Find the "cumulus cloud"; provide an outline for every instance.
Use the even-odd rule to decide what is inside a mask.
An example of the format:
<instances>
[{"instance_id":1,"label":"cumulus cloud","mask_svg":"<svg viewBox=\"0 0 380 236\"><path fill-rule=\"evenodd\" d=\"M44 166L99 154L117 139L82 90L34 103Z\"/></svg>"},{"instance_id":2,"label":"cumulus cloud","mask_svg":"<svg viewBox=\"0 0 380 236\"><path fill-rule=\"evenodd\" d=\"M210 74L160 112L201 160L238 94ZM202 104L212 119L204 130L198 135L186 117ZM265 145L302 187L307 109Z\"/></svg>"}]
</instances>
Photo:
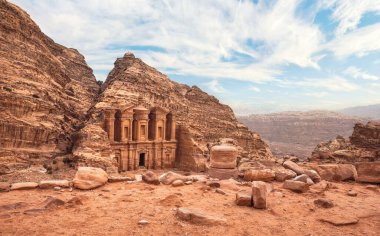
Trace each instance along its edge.
<instances>
[{"instance_id":1,"label":"cumulus cloud","mask_svg":"<svg viewBox=\"0 0 380 236\"><path fill-rule=\"evenodd\" d=\"M227 91L224 89L225 88L221 86L217 80L211 80L211 81L205 84L208 88L209 89L213 92L216 93L224 93Z\"/></svg>"},{"instance_id":2,"label":"cumulus cloud","mask_svg":"<svg viewBox=\"0 0 380 236\"><path fill-rule=\"evenodd\" d=\"M277 81L279 86L288 87L300 87L307 88L324 89L336 92L351 92L356 90L360 87L359 86L339 76L331 76L333 77L325 78L306 78L302 80L294 81L285 80L281 81Z\"/></svg>"},{"instance_id":3,"label":"cumulus cloud","mask_svg":"<svg viewBox=\"0 0 380 236\"><path fill-rule=\"evenodd\" d=\"M370 74L367 72L359 68L352 66L350 67L348 67L343 73L357 79L372 80L378 80L379 78L378 76Z\"/></svg>"}]
</instances>

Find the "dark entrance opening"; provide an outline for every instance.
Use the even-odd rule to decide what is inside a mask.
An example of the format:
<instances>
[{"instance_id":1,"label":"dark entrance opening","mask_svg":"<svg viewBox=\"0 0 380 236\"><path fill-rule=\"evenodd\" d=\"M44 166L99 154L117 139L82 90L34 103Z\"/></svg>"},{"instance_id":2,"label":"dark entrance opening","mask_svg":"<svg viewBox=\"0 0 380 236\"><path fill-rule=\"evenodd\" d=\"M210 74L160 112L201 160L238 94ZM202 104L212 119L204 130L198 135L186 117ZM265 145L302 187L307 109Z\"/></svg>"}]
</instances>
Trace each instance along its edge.
<instances>
[{"instance_id":1,"label":"dark entrance opening","mask_svg":"<svg viewBox=\"0 0 380 236\"><path fill-rule=\"evenodd\" d=\"M140 167L144 167L145 165L145 153L140 153L139 158L139 165Z\"/></svg>"}]
</instances>

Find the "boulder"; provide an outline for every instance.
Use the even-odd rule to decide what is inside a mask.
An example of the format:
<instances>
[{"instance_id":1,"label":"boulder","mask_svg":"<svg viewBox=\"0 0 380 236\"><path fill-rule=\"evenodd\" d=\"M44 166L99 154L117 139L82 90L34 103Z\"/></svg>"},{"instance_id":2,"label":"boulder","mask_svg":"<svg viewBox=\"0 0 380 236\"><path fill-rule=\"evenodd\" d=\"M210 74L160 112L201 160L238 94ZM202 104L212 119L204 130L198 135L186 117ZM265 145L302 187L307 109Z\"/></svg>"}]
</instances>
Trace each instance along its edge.
<instances>
[{"instance_id":1,"label":"boulder","mask_svg":"<svg viewBox=\"0 0 380 236\"><path fill-rule=\"evenodd\" d=\"M93 189L101 186L107 183L108 179L108 175L107 174L104 170L100 168L90 167L79 167L77 171L73 180L73 186L76 188L84 190Z\"/></svg>"},{"instance_id":2,"label":"boulder","mask_svg":"<svg viewBox=\"0 0 380 236\"><path fill-rule=\"evenodd\" d=\"M311 178L307 175L305 174L301 174L303 175L300 175L294 178L293 180L296 181L300 181L308 184L309 185L313 185L314 183Z\"/></svg>"},{"instance_id":3,"label":"boulder","mask_svg":"<svg viewBox=\"0 0 380 236\"><path fill-rule=\"evenodd\" d=\"M328 199L322 198L314 200L314 204L317 206L321 208L332 208L334 205L332 201Z\"/></svg>"},{"instance_id":4,"label":"boulder","mask_svg":"<svg viewBox=\"0 0 380 236\"><path fill-rule=\"evenodd\" d=\"M379 184L380 182L380 162L363 162L359 163L356 163L355 165L357 172L357 176L358 174L357 180L358 182L375 183Z\"/></svg>"},{"instance_id":5,"label":"boulder","mask_svg":"<svg viewBox=\"0 0 380 236\"><path fill-rule=\"evenodd\" d=\"M318 183L313 185L310 187L311 191L312 192L317 193L321 193L327 190L332 187L332 184L330 182L323 180L322 181Z\"/></svg>"},{"instance_id":6,"label":"boulder","mask_svg":"<svg viewBox=\"0 0 380 236\"><path fill-rule=\"evenodd\" d=\"M261 181L253 181L252 184L252 193L253 203L253 207L259 209L266 209L267 206L266 201L267 190L266 183L265 183Z\"/></svg>"},{"instance_id":7,"label":"boulder","mask_svg":"<svg viewBox=\"0 0 380 236\"><path fill-rule=\"evenodd\" d=\"M150 171L146 171L146 172L142 174L142 180L147 183L150 184L159 185L160 183L160 182L157 176L154 172Z\"/></svg>"},{"instance_id":8,"label":"boulder","mask_svg":"<svg viewBox=\"0 0 380 236\"><path fill-rule=\"evenodd\" d=\"M274 180L275 178L275 172L269 169L265 169L263 170L247 170L244 174L244 180L249 181L264 181L269 182Z\"/></svg>"},{"instance_id":9,"label":"boulder","mask_svg":"<svg viewBox=\"0 0 380 236\"><path fill-rule=\"evenodd\" d=\"M283 185L283 188L291 190L295 192L301 193L305 192L309 190L309 185L307 183L299 181L290 180L286 180Z\"/></svg>"},{"instance_id":10,"label":"boulder","mask_svg":"<svg viewBox=\"0 0 380 236\"><path fill-rule=\"evenodd\" d=\"M319 174L314 170L305 170L305 174L310 177L313 182L316 183L320 182L321 180L321 178Z\"/></svg>"},{"instance_id":11,"label":"boulder","mask_svg":"<svg viewBox=\"0 0 380 236\"><path fill-rule=\"evenodd\" d=\"M253 205L252 196L253 195L243 192L237 192L236 194L236 198L235 203L239 206L251 206Z\"/></svg>"},{"instance_id":12,"label":"boulder","mask_svg":"<svg viewBox=\"0 0 380 236\"><path fill-rule=\"evenodd\" d=\"M226 192L219 188L218 187L215 191L215 192L220 194L224 195L228 194Z\"/></svg>"},{"instance_id":13,"label":"boulder","mask_svg":"<svg viewBox=\"0 0 380 236\"><path fill-rule=\"evenodd\" d=\"M220 179L220 180L225 179L236 178L238 175L238 171L235 167L235 169L225 169L213 168L209 168L208 171L208 173L210 177Z\"/></svg>"},{"instance_id":14,"label":"boulder","mask_svg":"<svg viewBox=\"0 0 380 236\"><path fill-rule=\"evenodd\" d=\"M293 171L298 175L304 174L305 173L303 168L301 167L297 164L292 161L288 160L283 163L283 165L284 167Z\"/></svg>"},{"instance_id":15,"label":"boulder","mask_svg":"<svg viewBox=\"0 0 380 236\"><path fill-rule=\"evenodd\" d=\"M44 180L39 182L39 187L43 189L50 188L58 187L69 188L70 186L70 182L67 180Z\"/></svg>"},{"instance_id":16,"label":"boulder","mask_svg":"<svg viewBox=\"0 0 380 236\"><path fill-rule=\"evenodd\" d=\"M219 145L211 147L210 166L211 168L224 169L232 169L236 168L236 162L238 153L236 148L231 145L227 145L223 144L225 145Z\"/></svg>"},{"instance_id":17,"label":"boulder","mask_svg":"<svg viewBox=\"0 0 380 236\"><path fill-rule=\"evenodd\" d=\"M20 190L33 189L38 187L38 183L32 182L21 182L19 183L15 183L11 185L11 190Z\"/></svg>"},{"instance_id":18,"label":"boulder","mask_svg":"<svg viewBox=\"0 0 380 236\"><path fill-rule=\"evenodd\" d=\"M132 181L134 181L134 178L127 176L109 176L108 181L109 182L111 183L116 182Z\"/></svg>"},{"instance_id":19,"label":"boulder","mask_svg":"<svg viewBox=\"0 0 380 236\"><path fill-rule=\"evenodd\" d=\"M284 182L286 180L291 179L297 176L297 174L293 171L289 169L285 169L285 168L283 169L276 169L275 172L275 180L280 182Z\"/></svg>"},{"instance_id":20,"label":"boulder","mask_svg":"<svg viewBox=\"0 0 380 236\"><path fill-rule=\"evenodd\" d=\"M175 180L174 182L173 180L172 186L175 187L183 186L184 184L185 183L181 180Z\"/></svg>"},{"instance_id":21,"label":"boulder","mask_svg":"<svg viewBox=\"0 0 380 236\"><path fill-rule=\"evenodd\" d=\"M206 181L207 186L214 188L219 188L220 186L220 185L219 181L212 180L207 182Z\"/></svg>"},{"instance_id":22,"label":"boulder","mask_svg":"<svg viewBox=\"0 0 380 236\"><path fill-rule=\"evenodd\" d=\"M0 192L5 192L10 191L10 184L6 182L0 182Z\"/></svg>"},{"instance_id":23,"label":"boulder","mask_svg":"<svg viewBox=\"0 0 380 236\"><path fill-rule=\"evenodd\" d=\"M166 185L170 185L171 184L176 180L183 180L181 181L185 182L189 180L193 180L192 179L191 177L181 175L170 171L170 172L165 173L160 176L159 179L160 182Z\"/></svg>"},{"instance_id":24,"label":"boulder","mask_svg":"<svg viewBox=\"0 0 380 236\"><path fill-rule=\"evenodd\" d=\"M227 223L226 219L221 215L219 215L211 213L207 213L202 210L194 208L184 208L182 207L177 209L177 213L176 214L179 219L183 220L188 221L194 224L207 225L218 225Z\"/></svg>"},{"instance_id":25,"label":"boulder","mask_svg":"<svg viewBox=\"0 0 380 236\"><path fill-rule=\"evenodd\" d=\"M329 181L340 181L355 180L357 177L357 172L355 166L354 166L350 164L325 164L323 165L318 165L317 169L316 170L322 179Z\"/></svg>"}]
</instances>

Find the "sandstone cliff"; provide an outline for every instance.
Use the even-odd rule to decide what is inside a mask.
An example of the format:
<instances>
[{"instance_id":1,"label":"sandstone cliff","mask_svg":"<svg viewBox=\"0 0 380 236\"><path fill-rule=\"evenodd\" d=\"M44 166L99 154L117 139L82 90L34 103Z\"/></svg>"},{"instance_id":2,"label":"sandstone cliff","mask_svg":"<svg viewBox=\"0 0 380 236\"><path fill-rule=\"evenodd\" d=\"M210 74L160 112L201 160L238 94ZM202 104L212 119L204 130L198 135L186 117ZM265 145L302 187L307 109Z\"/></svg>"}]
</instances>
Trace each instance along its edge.
<instances>
[{"instance_id":1,"label":"sandstone cliff","mask_svg":"<svg viewBox=\"0 0 380 236\"><path fill-rule=\"evenodd\" d=\"M327 142L323 142L317 145L312 154L310 160L314 161L325 162L339 162L348 163L368 161L371 162L376 161L380 161L380 122L367 122L366 126L360 123L355 125L354 130L348 141L339 135L336 139L331 140Z\"/></svg>"},{"instance_id":2,"label":"sandstone cliff","mask_svg":"<svg viewBox=\"0 0 380 236\"><path fill-rule=\"evenodd\" d=\"M260 133L264 140L268 141L274 155L281 156L288 154L293 154L299 157L304 158L308 158L316 145L321 142L335 138L338 134L348 138L352 132L352 127L358 122L366 122L364 118L353 117L334 112L324 111L311 111L309 112L286 112L267 114L263 114L251 115L237 118L251 129Z\"/></svg>"},{"instance_id":3,"label":"sandstone cliff","mask_svg":"<svg viewBox=\"0 0 380 236\"><path fill-rule=\"evenodd\" d=\"M36 162L42 162L48 158L71 151L71 133L81 126L82 121L86 119L87 111L92 105L97 96L99 89L91 69L87 65L84 58L78 51L61 46L42 33L38 26L30 19L29 15L18 7L4 0L0 0L0 119L0 164L5 171L18 166L24 167Z\"/></svg>"},{"instance_id":4,"label":"sandstone cliff","mask_svg":"<svg viewBox=\"0 0 380 236\"><path fill-rule=\"evenodd\" d=\"M138 97L143 97L143 104L146 108L157 106L166 108L175 114L177 123L177 132L178 145L177 160L178 166L184 169L197 169L196 166L207 153L207 143L217 142L218 139L226 137L236 139L238 143L245 151L240 154L247 158L271 159L272 155L267 145L261 139L259 135L248 130L248 128L238 122L235 117L231 108L226 105L221 104L215 97L211 96L204 92L196 86L191 87L171 81L168 77L143 62L130 53L126 53L123 58L117 58L114 69L110 72L106 81L102 86L102 92L99 98L99 102L96 104L92 113L92 122L102 125L102 110L107 107L124 106L132 104L138 105Z\"/></svg>"}]
</instances>

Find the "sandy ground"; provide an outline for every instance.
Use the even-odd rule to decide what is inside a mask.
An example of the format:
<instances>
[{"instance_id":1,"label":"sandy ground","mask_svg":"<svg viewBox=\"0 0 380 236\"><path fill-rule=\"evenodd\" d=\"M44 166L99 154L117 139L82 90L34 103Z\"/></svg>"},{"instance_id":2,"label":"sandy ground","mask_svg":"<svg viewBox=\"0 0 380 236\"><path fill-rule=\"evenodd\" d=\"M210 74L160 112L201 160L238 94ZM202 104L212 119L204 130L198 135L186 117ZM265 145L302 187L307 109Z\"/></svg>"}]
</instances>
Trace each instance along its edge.
<instances>
[{"instance_id":1,"label":"sandy ground","mask_svg":"<svg viewBox=\"0 0 380 236\"><path fill-rule=\"evenodd\" d=\"M36 189L32 190L22 190L0 193L0 235L380 235L380 189L378 185L375 190L368 189L365 185L353 183L334 183L335 189L330 189L321 194L311 193L298 194L281 188L281 183L272 183L275 190L268 195L268 209L260 210L248 207L238 206L234 203L236 191L226 188L227 195L223 195L212 190L204 191L205 184L198 182L180 187L148 185L142 182L129 183L125 182L111 183L97 189L89 191L74 190L71 192L67 189L61 191ZM178 206L201 209L208 213L221 214L228 222L224 225L202 225L194 224L178 219L175 213ZM61 206L42 211L30 209L40 209L43 203L49 196L61 199L66 202L74 197L79 197L84 205L70 205L66 203ZM318 220L327 217L355 217L360 220L357 224L342 226L336 226ZM332 200L336 206L326 209L315 206L313 200L323 197ZM353 189L358 193L357 197L351 197L346 194L349 189ZM139 225L138 222L143 219L149 221L148 225ZM19 203L14 209L9 209L10 204ZM244 190L250 191L250 187L240 187Z\"/></svg>"}]
</instances>

